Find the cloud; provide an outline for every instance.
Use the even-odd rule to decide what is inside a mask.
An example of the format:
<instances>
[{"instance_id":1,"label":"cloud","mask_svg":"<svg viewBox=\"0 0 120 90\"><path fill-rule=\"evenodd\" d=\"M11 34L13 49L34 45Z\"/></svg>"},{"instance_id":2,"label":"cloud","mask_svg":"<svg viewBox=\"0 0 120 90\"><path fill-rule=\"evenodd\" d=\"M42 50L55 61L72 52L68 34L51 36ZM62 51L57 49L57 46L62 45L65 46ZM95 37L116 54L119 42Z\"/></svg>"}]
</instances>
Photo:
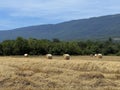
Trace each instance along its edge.
<instances>
[{"instance_id":1,"label":"cloud","mask_svg":"<svg viewBox=\"0 0 120 90\"><path fill-rule=\"evenodd\" d=\"M37 17L46 16L51 15L49 16L55 15L59 15L66 12L67 14L67 12L78 11L78 10L82 5L85 1L86 0L50 0L52 1L44 0L46 1L40 0L39 1L37 0L36 1L34 0L10 0L6 2L7 1L2 0L0 4L0 7L3 8L8 8L12 10L12 12L8 14L10 14L10 16L19 16L23 17L21 16L32 17ZM75 9L76 7L76 11Z\"/></svg>"},{"instance_id":2,"label":"cloud","mask_svg":"<svg viewBox=\"0 0 120 90\"><path fill-rule=\"evenodd\" d=\"M60 22L65 21L76 19L86 18L91 17L104 15L118 13L120 12L120 1L118 0L0 0L0 13L6 12L3 16L5 15L7 17L2 18L0 15L0 20L1 18L3 22L5 18L10 22L12 23L8 25L14 24L13 23L13 20L16 24L15 23L14 27L29 26L27 25L37 24L52 23L56 23ZM23 20L24 22L24 23L22 22Z\"/></svg>"},{"instance_id":3,"label":"cloud","mask_svg":"<svg viewBox=\"0 0 120 90\"><path fill-rule=\"evenodd\" d=\"M45 17L50 15L51 16L65 15L65 13L67 14L72 13L72 15L80 14L84 13L82 14L89 12L89 13L92 12L94 16L95 11L99 12L100 11L115 9L120 8L119 3L118 5L118 0L117 1L117 2L114 0L114 4L116 5L113 5L113 1L111 0L106 0L106 2L102 0L101 1L95 0L90 0L92 1L88 0L0 0L1 4L0 2L0 8L12 10L11 11L9 14L9 15L14 17L16 16L23 17L27 16L25 17ZM70 16L71 18L71 15L67 16L69 17ZM76 14L73 14L74 13Z\"/></svg>"}]
</instances>

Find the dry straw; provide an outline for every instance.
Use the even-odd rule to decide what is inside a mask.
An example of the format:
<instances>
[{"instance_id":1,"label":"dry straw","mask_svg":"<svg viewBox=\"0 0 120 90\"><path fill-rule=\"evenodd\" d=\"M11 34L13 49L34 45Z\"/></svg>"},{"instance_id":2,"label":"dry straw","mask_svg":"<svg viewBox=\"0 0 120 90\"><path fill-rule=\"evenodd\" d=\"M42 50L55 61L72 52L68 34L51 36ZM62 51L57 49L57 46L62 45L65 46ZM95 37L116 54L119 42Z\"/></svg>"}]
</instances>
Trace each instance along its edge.
<instances>
[{"instance_id":1,"label":"dry straw","mask_svg":"<svg viewBox=\"0 0 120 90\"><path fill-rule=\"evenodd\" d=\"M28 57L28 54L24 54L24 57Z\"/></svg>"},{"instance_id":2,"label":"dry straw","mask_svg":"<svg viewBox=\"0 0 120 90\"><path fill-rule=\"evenodd\" d=\"M46 55L47 59L52 59L52 57L53 59L52 54L48 54Z\"/></svg>"},{"instance_id":3,"label":"dry straw","mask_svg":"<svg viewBox=\"0 0 120 90\"><path fill-rule=\"evenodd\" d=\"M63 55L65 60L70 60L70 55L69 54L65 54Z\"/></svg>"}]
</instances>

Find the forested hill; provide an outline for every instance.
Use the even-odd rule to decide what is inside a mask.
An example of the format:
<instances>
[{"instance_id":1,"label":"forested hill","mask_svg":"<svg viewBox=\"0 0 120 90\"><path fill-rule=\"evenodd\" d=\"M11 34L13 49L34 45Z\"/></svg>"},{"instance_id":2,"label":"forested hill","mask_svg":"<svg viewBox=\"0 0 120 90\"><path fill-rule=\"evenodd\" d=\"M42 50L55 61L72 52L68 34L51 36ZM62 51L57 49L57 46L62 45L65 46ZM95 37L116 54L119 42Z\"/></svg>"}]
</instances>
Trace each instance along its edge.
<instances>
[{"instance_id":1,"label":"forested hill","mask_svg":"<svg viewBox=\"0 0 120 90\"><path fill-rule=\"evenodd\" d=\"M40 25L33 26L20 28L15 29L11 30L0 31L0 41L8 39L14 39L19 36L23 37L24 38L31 38L29 37L40 39L50 39L57 38L61 40L79 40L96 39L108 39L110 37L115 37L119 38L120 36L120 14L115 14L117 15L112 15L97 17L85 19L75 20L70 21L56 24Z\"/></svg>"}]
</instances>

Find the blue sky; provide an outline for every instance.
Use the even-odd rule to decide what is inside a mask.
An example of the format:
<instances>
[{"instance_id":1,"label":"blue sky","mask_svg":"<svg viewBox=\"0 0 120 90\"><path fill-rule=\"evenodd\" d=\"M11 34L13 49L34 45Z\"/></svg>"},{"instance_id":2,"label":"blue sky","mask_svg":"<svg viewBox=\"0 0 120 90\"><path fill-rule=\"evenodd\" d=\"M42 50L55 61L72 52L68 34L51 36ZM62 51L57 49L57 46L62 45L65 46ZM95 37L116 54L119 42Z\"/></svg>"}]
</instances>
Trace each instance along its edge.
<instances>
[{"instance_id":1,"label":"blue sky","mask_svg":"<svg viewBox=\"0 0 120 90\"><path fill-rule=\"evenodd\" d=\"M85 18L94 17L105 15L116 14L120 14L120 0L0 0L0 30L6 30L21 27L34 25L47 24L53 24L61 22L66 21L77 19L81 19Z\"/></svg>"}]
</instances>

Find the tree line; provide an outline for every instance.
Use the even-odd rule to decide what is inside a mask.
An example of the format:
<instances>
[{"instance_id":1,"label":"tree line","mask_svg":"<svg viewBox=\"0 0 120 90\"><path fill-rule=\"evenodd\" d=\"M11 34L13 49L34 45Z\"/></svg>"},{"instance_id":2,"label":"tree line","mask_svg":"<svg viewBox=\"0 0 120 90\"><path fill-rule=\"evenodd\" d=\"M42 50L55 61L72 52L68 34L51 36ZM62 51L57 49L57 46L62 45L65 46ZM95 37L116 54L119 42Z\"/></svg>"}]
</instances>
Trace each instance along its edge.
<instances>
[{"instance_id":1,"label":"tree line","mask_svg":"<svg viewBox=\"0 0 120 90\"><path fill-rule=\"evenodd\" d=\"M111 38L106 41L89 41L91 40L83 41L61 41L58 39L48 40L42 39L44 40L35 39L33 38L25 39L21 37L19 37L15 40L6 40L0 43L0 55L22 55L26 53L30 54L31 55L44 55L50 53L54 55L64 55L62 54L67 53L71 55L88 55L97 53L101 53L105 55L120 55L120 42L113 42Z\"/></svg>"}]
</instances>

